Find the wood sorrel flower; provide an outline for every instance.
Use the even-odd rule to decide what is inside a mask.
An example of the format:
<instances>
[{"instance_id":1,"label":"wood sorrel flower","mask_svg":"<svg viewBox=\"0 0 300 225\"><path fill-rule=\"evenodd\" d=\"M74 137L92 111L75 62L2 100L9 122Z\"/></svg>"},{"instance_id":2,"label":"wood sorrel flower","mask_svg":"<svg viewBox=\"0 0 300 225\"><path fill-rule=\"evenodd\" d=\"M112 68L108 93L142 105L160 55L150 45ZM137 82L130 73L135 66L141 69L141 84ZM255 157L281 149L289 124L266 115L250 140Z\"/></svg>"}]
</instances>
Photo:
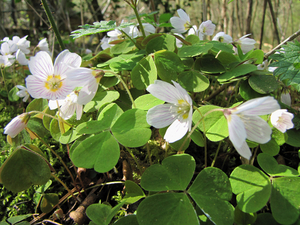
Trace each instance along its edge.
<instances>
[{"instance_id":1,"label":"wood sorrel flower","mask_svg":"<svg viewBox=\"0 0 300 225\"><path fill-rule=\"evenodd\" d=\"M290 107L291 105L291 97L289 93L287 92L283 92L280 97L282 103L283 103Z\"/></svg>"},{"instance_id":2,"label":"wood sorrel flower","mask_svg":"<svg viewBox=\"0 0 300 225\"><path fill-rule=\"evenodd\" d=\"M253 48L254 50L254 46L256 42L254 39L248 38L249 35L252 35L250 34L248 34L243 36L233 43L238 44L239 44L244 54L252 50Z\"/></svg>"},{"instance_id":3,"label":"wood sorrel flower","mask_svg":"<svg viewBox=\"0 0 300 225\"><path fill-rule=\"evenodd\" d=\"M166 82L160 80L156 80L155 83L148 86L147 91L157 98L169 103L165 104L156 106L150 109L147 114L147 122L156 128L162 128L167 126L171 124L167 130L165 134L164 138L167 142L172 143L177 141L181 139L187 132L191 130L192 122L192 100L185 89L184 89L177 83L173 81L174 86Z\"/></svg>"},{"instance_id":4,"label":"wood sorrel flower","mask_svg":"<svg viewBox=\"0 0 300 225\"><path fill-rule=\"evenodd\" d=\"M28 113L24 113L16 117L12 120L10 122L4 129L4 134L7 134L13 138L23 130L27 125L28 121L30 118L30 114Z\"/></svg>"},{"instance_id":5,"label":"wood sorrel flower","mask_svg":"<svg viewBox=\"0 0 300 225\"><path fill-rule=\"evenodd\" d=\"M217 41L225 43L230 43L228 44L232 43L233 40L231 36L226 34L223 32L218 32L213 38L212 40L215 41Z\"/></svg>"},{"instance_id":6,"label":"wood sorrel flower","mask_svg":"<svg viewBox=\"0 0 300 225\"><path fill-rule=\"evenodd\" d=\"M183 10L182 9L178 9L177 12L179 16L180 17L172 17L171 16L170 21L172 25L175 29L172 29L172 32L175 33L184 33L190 29L192 27L190 23L190 18L187 13Z\"/></svg>"},{"instance_id":7,"label":"wood sorrel flower","mask_svg":"<svg viewBox=\"0 0 300 225\"><path fill-rule=\"evenodd\" d=\"M212 35L214 32L216 25L212 23L212 21L211 20L207 20L207 21L202 22L199 27L200 32L206 35Z\"/></svg>"},{"instance_id":8,"label":"wood sorrel flower","mask_svg":"<svg viewBox=\"0 0 300 225\"><path fill-rule=\"evenodd\" d=\"M35 98L41 98L53 100L60 99L64 99L67 95L71 93L76 86L80 86L79 82L78 85L73 82L67 81L68 76L72 76L77 73L75 69L79 68L81 64L81 57L75 53L70 53L69 50L65 50L57 56L53 66L52 60L50 56L47 52L43 51L38 52L35 57L31 57L31 58L28 64L31 73L33 73L26 78L26 83L27 89L30 95Z\"/></svg>"},{"instance_id":9,"label":"wood sorrel flower","mask_svg":"<svg viewBox=\"0 0 300 225\"><path fill-rule=\"evenodd\" d=\"M28 94L27 88L21 85L16 85L16 87L20 90L15 94L21 98L23 98L23 102L26 102L27 101L29 97L29 92Z\"/></svg>"},{"instance_id":10,"label":"wood sorrel flower","mask_svg":"<svg viewBox=\"0 0 300 225\"><path fill-rule=\"evenodd\" d=\"M271 122L273 126L283 133L285 133L287 129L290 129L294 127L292 120L294 116L292 113L287 112L287 109L281 109L274 111L271 115Z\"/></svg>"},{"instance_id":11,"label":"wood sorrel flower","mask_svg":"<svg viewBox=\"0 0 300 225\"><path fill-rule=\"evenodd\" d=\"M60 116L65 120L67 120L71 118L76 111L76 119L79 120L81 119L83 111L83 105L88 103L90 100L85 97L80 95L80 91L74 91L68 95L65 99L61 100L50 100L48 105L51 110L57 109L59 105L60 107Z\"/></svg>"},{"instance_id":12,"label":"wood sorrel flower","mask_svg":"<svg viewBox=\"0 0 300 225\"><path fill-rule=\"evenodd\" d=\"M261 144L266 143L271 139L271 135L272 131L270 127L266 121L259 117L261 115L269 114L280 108L279 103L272 97L268 96L266 97L256 98L248 101L244 103L237 107L222 110L227 120L229 132L229 138L233 145L240 155L249 160L251 156L251 152L246 142L246 139L256 142Z\"/></svg>"}]
</instances>

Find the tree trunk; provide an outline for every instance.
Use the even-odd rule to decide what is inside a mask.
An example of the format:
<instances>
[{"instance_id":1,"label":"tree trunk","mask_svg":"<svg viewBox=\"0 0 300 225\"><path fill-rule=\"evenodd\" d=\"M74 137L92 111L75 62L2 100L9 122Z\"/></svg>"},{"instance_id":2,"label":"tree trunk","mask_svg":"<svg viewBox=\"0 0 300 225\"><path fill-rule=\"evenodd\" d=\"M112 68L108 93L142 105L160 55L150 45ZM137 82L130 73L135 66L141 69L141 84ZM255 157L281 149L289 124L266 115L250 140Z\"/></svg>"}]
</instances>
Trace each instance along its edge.
<instances>
[{"instance_id":1,"label":"tree trunk","mask_svg":"<svg viewBox=\"0 0 300 225\"><path fill-rule=\"evenodd\" d=\"M221 25L223 29L224 32L227 33L228 23L226 12L227 10L227 4L226 0L222 0L222 4L221 17L222 25Z\"/></svg>"},{"instance_id":2,"label":"tree trunk","mask_svg":"<svg viewBox=\"0 0 300 225\"><path fill-rule=\"evenodd\" d=\"M234 1L236 2L236 10L237 20L238 30L237 34L239 37L242 36L243 31L242 28L242 22L240 14L240 4L239 0Z\"/></svg>"},{"instance_id":3,"label":"tree trunk","mask_svg":"<svg viewBox=\"0 0 300 225\"><path fill-rule=\"evenodd\" d=\"M271 1L272 0L267 0L268 2L271 14L272 20L274 27L274 31L276 38L276 39L279 45L280 41L279 34L277 26L277 24L274 11Z\"/></svg>"},{"instance_id":4,"label":"tree trunk","mask_svg":"<svg viewBox=\"0 0 300 225\"><path fill-rule=\"evenodd\" d=\"M265 21L265 17L267 2L267 0L264 0L263 13L262 20L261 31L260 38L260 42L259 49L262 49L263 39L264 25Z\"/></svg>"},{"instance_id":5,"label":"tree trunk","mask_svg":"<svg viewBox=\"0 0 300 225\"><path fill-rule=\"evenodd\" d=\"M248 0L248 14L246 22L246 34L248 34L252 33L252 37L253 35L252 28L251 26L252 16L253 0Z\"/></svg>"}]
</instances>

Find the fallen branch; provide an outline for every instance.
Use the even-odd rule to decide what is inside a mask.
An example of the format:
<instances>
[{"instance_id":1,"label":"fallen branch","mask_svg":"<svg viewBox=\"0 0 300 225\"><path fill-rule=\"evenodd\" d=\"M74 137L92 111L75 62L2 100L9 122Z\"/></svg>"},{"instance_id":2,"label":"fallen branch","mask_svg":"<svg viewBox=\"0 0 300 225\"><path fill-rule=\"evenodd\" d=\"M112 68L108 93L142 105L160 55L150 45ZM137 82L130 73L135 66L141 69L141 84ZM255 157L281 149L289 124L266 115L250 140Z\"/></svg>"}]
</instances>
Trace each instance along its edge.
<instances>
[{"instance_id":1,"label":"fallen branch","mask_svg":"<svg viewBox=\"0 0 300 225\"><path fill-rule=\"evenodd\" d=\"M278 48L279 50L282 46L283 45L287 43L288 41L292 41L293 40L300 35L300 30L299 30L293 34L286 39L281 43L274 48L270 51L264 55L265 60L266 59L271 55L275 53Z\"/></svg>"}]
</instances>

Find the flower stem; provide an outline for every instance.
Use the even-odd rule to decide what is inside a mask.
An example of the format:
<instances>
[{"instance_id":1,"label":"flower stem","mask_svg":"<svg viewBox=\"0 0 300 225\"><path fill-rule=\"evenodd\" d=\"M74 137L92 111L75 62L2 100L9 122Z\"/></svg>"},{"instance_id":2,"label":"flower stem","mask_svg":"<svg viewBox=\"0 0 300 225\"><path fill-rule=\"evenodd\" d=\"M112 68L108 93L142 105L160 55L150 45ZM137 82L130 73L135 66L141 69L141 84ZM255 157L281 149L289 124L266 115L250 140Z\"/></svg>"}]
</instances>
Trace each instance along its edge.
<instances>
[{"instance_id":1,"label":"flower stem","mask_svg":"<svg viewBox=\"0 0 300 225\"><path fill-rule=\"evenodd\" d=\"M39 111L30 111L29 114L38 113L36 114L41 114L45 116L49 117L58 121L58 122L62 122L66 124L71 127L73 126L71 125L64 120L61 120L58 118L49 114Z\"/></svg>"},{"instance_id":2,"label":"flower stem","mask_svg":"<svg viewBox=\"0 0 300 225\"><path fill-rule=\"evenodd\" d=\"M138 0L125 0L125 2L127 2L132 8L133 9L139 24L139 27L141 31L144 38L146 37L145 33L140 17L138 12L137 7Z\"/></svg>"},{"instance_id":3,"label":"flower stem","mask_svg":"<svg viewBox=\"0 0 300 225\"><path fill-rule=\"evenodd\" d=\"M203 131L204 129L203 134L204 143L205 145L204 144L205 149L205 169L207 166L207 148L206 133L205 124L203 121ZM200 110L196 107L194 107L201 116L202 118L203 116L203 115Z\"/></svg>"},{"instance_id":4,"label":"flower stem","mask_svg":"<svg viewBox=\"0 0 300 225\"><path fill-rule=\"evenodd\" d=\"M47 143L34 132L31 129L30 131L47 147L51 152L51 153L55 155L59 160L62 164L69 174L71 178L74 185L75 185L75 180L72 174L62 159Z\"/></svg>"},{"instance_id":5,"label":"flower stem","mask_svg":"<svg viewBox=\"0 0 300 225\"><path fill-rule=\"evenodd\" d=\"M1 74L3 78L3 82L6 90L7 92L7 97L9 93L8 90L5 79L4 72L3 74L3 69L1 69Z\"/></svg>"},{"instance_id":6,"label":"flower stem","mask_svg":"<svg viewBox=\"0 0 300 225\"><path fill-rule=\"evenodd\" d=\"M59 32L53 17L47 2L47 0L41 0L43 6L46 14L53 30L55 34L61 48L62 51L63 49L64 51L65 47Z\"/></svg>"},{"instance_id":7,"label":"flower stem","mask_svg":"<svg viewBox=\"0 0 300 225\"><path fill-rule=\"evenodd\" d=\"M139 163L138 162L137 158L136 158L131 149L124 146L126 150L130 153L131 156L134 160L138 168L138 171L139 169L141 176L143 173L143 171Z\"/></svg>"},{"instance_id":8,"label":"flower stem","mask_svg":"<svg viewBox=\"0 0 300 225\"><path fill-rule=\"evenodd\" d=\"M145 38L146 37L143 25L142 24L138 11L136 6L134 7L133 8L133 9L139 24L139 28L142 33L143 37Z\"/></svg>"},{"instance_id":9,"label":"flower stem","mask_svg":"<svg viewBox=\"0 0 300 225\"><path fill-rule=\"evenodd\" d=\"M189 137L190 139L190 137L195 130L204 118L209 114L216 111L223 111L223 109L213 109L209 111L203 115L203 116L194 126L185 139L180 148L179 151L181 151L181 150L185 144L188 139Z\"/></svg>"},{"instance_id":10,"label":"flower stem","mask_svg":"<svg viewBox=\"0 0 300 225\"><path fill-rule=\"evenodd\" d=\"M112 73L114 75L120 80L128 94L130 99L132 103L133 108L136 108L136 106L134 102L134 100L126 84L120 75L111 71L103 71L106 73Z\"/></svg>"},{"instance_id":11,"label":"flower stem","mask_svg":"<svg viewBox=\"0 0 300 225\"><path fill-rule=\"evenodd\" d=\"M211 167L214 167L214 165L216 161L221 145L221 143L220 141L217 149L217 150L215 154L215 156L211 165Z\"/></svg>"},{"instance_id":12,"label":"flower stem","mask_svg":"<svg viewBox=\"0 0 300 225\"><path fill-rule=\"evenodd\" d=\"M142 48L135 42L137 41L135 41L125 32L121 29L119 29L134 45L140 50Z\"/></svg>"},{"instance_id":13,"label":"flower stem","mask_svg":"<svg viewBox=\"0 0 300 225\"><path fill-rule=\"evenodd\" d=\"M72 191L68 188L64 182L52 173L51 172L51 176L64 186L64 187L68 192L69 193L70 193L75 200L79 203L81 202L74 196Z\"/></svg>"}]
</instances>

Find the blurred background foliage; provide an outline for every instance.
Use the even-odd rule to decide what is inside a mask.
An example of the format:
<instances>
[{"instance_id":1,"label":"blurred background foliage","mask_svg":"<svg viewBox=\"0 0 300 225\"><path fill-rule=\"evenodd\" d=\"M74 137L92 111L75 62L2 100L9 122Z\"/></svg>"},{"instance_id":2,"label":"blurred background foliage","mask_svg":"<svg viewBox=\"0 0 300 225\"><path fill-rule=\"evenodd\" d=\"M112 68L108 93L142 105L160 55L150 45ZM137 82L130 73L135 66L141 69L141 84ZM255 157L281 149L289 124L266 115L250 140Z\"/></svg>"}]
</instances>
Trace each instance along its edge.
<instances>
[{"instance_id":1,"label":"blurred background foliage","mask_svg":"<svg viewBox=\"0 0 300 225\"><path fill-rule=\"evenodd\" d=\"M299 16L300 4L299 0L190 0L141 0L139 4L139 13L147 13L158 10L160 15L166 13L176 14L176 10L180 8L184 9L190 16L192 24L200 25L201 22L210 19L217 27L216 32L223 31L236 39L246 34L251 33L253 38L258 42L256 47L268 51L300 28L300 18ZM134 13L125 2L124 0L49 0L48 2L55 18L60 31L65 37L66 44L74 42L69 37L70 32L78 28L78 25L87 24L91 24L96 21L107 20L114 20L119 22ZM38 41L43 36L48 38L50 45L54 40L54 35L41 5L40 0L0 0L1 9L0 20L0 38L7 36L17 35L21 37L28 35L33 43ZM90 37L84 40L86 46L83 47L92 49L98 45L103 34ZM83 42L83 39L75 41Z\"/></svg>"}]
</instances>

